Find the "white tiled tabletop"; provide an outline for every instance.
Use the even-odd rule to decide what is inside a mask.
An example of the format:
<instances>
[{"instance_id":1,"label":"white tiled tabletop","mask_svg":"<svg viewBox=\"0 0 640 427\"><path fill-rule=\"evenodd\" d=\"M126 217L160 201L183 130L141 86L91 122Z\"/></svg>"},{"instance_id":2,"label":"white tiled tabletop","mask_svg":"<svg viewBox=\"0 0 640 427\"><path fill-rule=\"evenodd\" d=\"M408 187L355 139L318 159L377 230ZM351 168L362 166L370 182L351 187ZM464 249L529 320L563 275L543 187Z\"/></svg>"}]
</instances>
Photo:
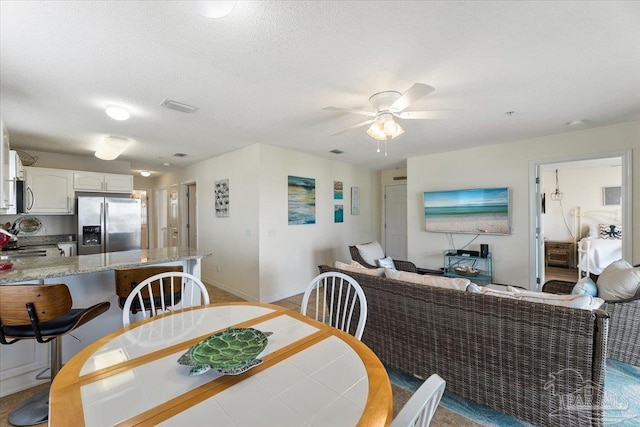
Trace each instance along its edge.
<instances>
[{"instance_id":1,"label":"white tiled tabletop","mask_svg":"<svg viewBox=\"0 0 640 427\"><path fill-rule=\"evenodd\" d=\"M273 306L254 304L250 305L215 305L162 317L131 328L76 357L86 358L76 373L82 411L80 419L88 426L108 426L120 423L128 424L140 421L139 414L147 412L155 417L150 422L166 426L202 425L231 426L356 426L361 419L370 397L369 373L361 356L348 341L356 339L340 333L328 333L331 329L283 309L274 310ZM189 367L178 364L177 360L193 342L218 331L239 324L271 333L266 347L259 356L265 363L239 376L226 376L213 370L197 376L188 376ZM63 381L74 383L74 374L62 369ZM186 396L197 396L186 404L179 403ZM52 412L51 424L56 425L55 412ZM172 415L165 415L168 407ZM54 380L53 397L56 389Z\"/></svg>"}]
</instances>

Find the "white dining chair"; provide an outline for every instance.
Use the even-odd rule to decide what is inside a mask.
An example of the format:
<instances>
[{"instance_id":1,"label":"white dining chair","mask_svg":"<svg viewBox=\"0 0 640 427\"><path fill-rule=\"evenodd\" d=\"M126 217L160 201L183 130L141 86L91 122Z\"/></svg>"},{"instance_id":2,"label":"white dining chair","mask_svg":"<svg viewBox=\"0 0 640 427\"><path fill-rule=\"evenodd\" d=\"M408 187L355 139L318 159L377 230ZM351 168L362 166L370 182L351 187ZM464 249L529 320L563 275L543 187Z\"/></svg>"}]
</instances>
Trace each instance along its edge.
<instances>
[{"instance_id":1,"label":"white dining chair","mask_svg":"<svg viewBox=\"0 0 640 427\"><path fill-rule=\"evenodd\" d=\"M132 320L131 306L135 303L142 318L138 315L135 320L142 320L160 313L181 309L187 307L210 303L208 291L203 283L196 277L188 273L180 272L166 272L151 276L138 284L130 293L123 306L123 326L128 326Z\"/></svg>"},{"instance_id":2,"label":"white dining chair","mask_svg":"<svg viewBox=\"0 0 640 427\"><path fill-rule=\"evenodd\" d=\"M429 425L444 392L446 383L438 374L432 374L418 389L403 407L391 423L390 427L425 427Z\"/></svg>"},{"instance_id":3,"label":"white dining chair","mask_svg":"<svg viewBox=\"0 0 640 427\"><path fill-rule=\"evenodd\" d=\"M307 316L309 302L314 296L315 311L314 315L315 320L325 323L348 333L352 333L351 323L354 316L359 314L356 327L353 335L360 341L365 327L367 316L367 301L363 290L356 280L345 274L337 272L326 272L315 277L310 283L305 291L301 305L301 314Z\"/></svg>"}]
</instances>

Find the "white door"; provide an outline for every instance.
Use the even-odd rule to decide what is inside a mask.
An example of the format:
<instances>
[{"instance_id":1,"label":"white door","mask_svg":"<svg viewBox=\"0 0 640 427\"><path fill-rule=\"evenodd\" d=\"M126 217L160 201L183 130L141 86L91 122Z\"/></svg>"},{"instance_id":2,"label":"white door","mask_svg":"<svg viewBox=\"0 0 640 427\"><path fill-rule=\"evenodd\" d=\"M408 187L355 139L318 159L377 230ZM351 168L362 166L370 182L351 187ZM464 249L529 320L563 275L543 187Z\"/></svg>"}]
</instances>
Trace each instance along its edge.
<instances>
[{"instance_id":1,"label":"white door","mask_svg":"<svg viewBox=\"0 0 640 427\"><path fill-rule=\"evenodd\" d=\"M403 260L407 260L407 189L406 184L398 184L396 185L389 185L385 186L384 202L385 240L385 254L395 259Z\"/></svg>"},{"instance_id":2,"label":"white door","mask_svg":"<svg viewBox=\"0 0 640 427\"><path fill-rule=\"evenodd\" d=\"M163 248L167 246L168 228L167 211L168 213L167 194L167 189L161 189L156 192L156 199L157 203L156 207L157 227L157 248Z\"/></svg>"},{"instance_id":3,"label":"white door","mask_svg":"<svg viewBox=\"0 0 640 427\"><path fill-rule=\"evenodd\" d=\"M174 185L170 187L168 195L169 209L168 216L168 227L169 237L168 246L174 247L179 245L179 212L178 189L178 185Z\"/></svg>"}]
</instances>

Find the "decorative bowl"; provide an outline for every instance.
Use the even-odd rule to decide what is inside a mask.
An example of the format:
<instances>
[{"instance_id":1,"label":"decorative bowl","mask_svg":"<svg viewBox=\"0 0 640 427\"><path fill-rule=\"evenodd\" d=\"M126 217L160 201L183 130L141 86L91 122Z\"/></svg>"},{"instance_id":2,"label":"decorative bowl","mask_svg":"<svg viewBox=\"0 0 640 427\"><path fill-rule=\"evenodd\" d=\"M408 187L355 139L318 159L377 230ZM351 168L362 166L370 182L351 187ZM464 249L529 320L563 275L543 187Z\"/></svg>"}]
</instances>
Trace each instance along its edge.
<instances>
[{"instance_id":1,"label":"decorative bowl","mask_svg":"<svg viewBox=\"0 0 640 427\"><path fill-rule=\"evenodd\" d=\"M456 273L465 276L469 276L471 277L479 275L480 271L479 269L468 267L455 267L454 270Z\"/></svg>"}]
</instances>

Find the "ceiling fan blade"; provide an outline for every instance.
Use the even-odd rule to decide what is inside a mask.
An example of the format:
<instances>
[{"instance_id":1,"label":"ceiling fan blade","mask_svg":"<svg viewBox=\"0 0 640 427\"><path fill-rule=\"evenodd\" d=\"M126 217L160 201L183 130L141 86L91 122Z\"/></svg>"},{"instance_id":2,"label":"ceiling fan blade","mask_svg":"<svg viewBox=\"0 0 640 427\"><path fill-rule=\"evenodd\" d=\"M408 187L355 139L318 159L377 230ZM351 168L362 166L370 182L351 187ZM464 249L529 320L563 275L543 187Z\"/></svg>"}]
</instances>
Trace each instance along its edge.
<instances>
[{"instance_id":1,"label":"ceiling fan blade","mask_svg":"<svg viewBox=\"0 0 640 427\"><path fill-rule=\"evenodd\" d=\"M443 110L437 110L415 111L410 111L394 114L398 117L402 119L435 119L433 120L442 119L446 119L454 116L456 112L459 112L463 110L449 109Z\"/></svg>"},{"instance_id":2,"label":"ceiling fan blade","mask_svg":"<svg viewBox=\"0 0 640 427\"><path fill-rule=\"evenodd\" d=\"M376 117L377 113L370 111L351 109L347 108L333 107L329 106L331 107L323 107L322 110L338 111L343 112L359 114L368 116L372 117Z\"/></svg>"},{"instance_id":3,"label":"ceiling fan blade","mask_svg":"<svg viewBox=\"0 0 640 427\"><path fill-rule=\"evenodd\" d=\"M410 88L398 99L389 107L389 110L396 112L400 112L406 108L414 102L425 96L436 89L431 86L420 83L416 83Z\"/></svg>"},{"instance_id":4,"label":"ceiling fan blade","mask_svg":"<svg viewBox=\"0 0 640 427\"><path fill-rule=\"evenodd\" d=\"M355 125L351 126L340 131L331 135L331 136L335 136L353 129L365 126L374 122L375 122L376 119L372 119L364 122L359 123Z\"/></svg>"}]
</instances>

